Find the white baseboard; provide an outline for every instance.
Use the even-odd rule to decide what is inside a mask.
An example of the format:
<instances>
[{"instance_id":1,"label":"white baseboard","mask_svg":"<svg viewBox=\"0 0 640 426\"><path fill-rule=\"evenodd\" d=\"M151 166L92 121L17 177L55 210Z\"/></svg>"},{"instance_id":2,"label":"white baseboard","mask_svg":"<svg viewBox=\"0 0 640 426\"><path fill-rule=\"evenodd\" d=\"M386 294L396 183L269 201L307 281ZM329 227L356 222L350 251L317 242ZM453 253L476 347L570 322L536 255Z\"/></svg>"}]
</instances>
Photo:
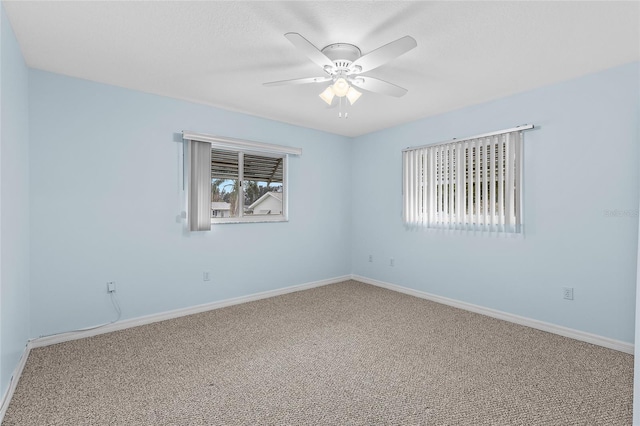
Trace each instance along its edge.
<instances>
[{"instance_id":1,"label":"white baseboard","mask_svg":"<svg viewBox=\"0 0 640 426\"><path fill-rule=\"evenodd\" d=\"M613 339L541 321L489 308L460 301L389 283L357 275L351 275L352 279L365 283L410 295L465 310L514 323L581 341L597 345L629 354L634 354L634 344Z\"/></svg>"},{"instance_id":2,"label":"white baseboard","mask_svg":"<svg viewBox=\"0 0 640 426\"><path fill-rule=\"evenodd\" d=\"M10 402L15 391L19 380L27 361L31 348L28 343L25 347L21 357L17 366L16 367L10 380L9 386L2 398L2 403L0 406L0 425L2 423Z\"/></svg>"},{"instance_id":3,"label":"white baseboard","mask_svg":"<svg viewBox=\"0 0 640 426\"><path fill-rule=\"evenodd\" d=\"M143 316L120 321L102 326L93 329L67 332L31 339L28 344L32 348L36 348L111 332L152 323L189 315L200 313L225 307L272 297L322 286L332 284L351 279L350 275L337 277L283 288L282 288L214 302Z\"/></svg>"},{"instance_id":4,"label":"white baseboard","mask_svg":"<svg viewBox=\"0 0 640 426\"><path fill-rule=\"evenodd\" d=\"M343 276L277 289L210 303L129 319L106 325L94 329L79 331L73 331L29 340L11 379L9 386L3 397L0 407L0 424L1 424L24 368L31 349L102 334L207 311L309 289L345 281L350 279L458 308L567 337L601 346L630 354L634 354L634 345L629 343L565 327L472 304L373 279L358 275L352 274Z\"/></svg>"},{"instance_id":5,"label":"white baseboard","mask_svg":"<svg viewBox=\"0 0 640 426\"><path fill-rule=\"evenodd\" d=\"M268 298L336 283L351 279L350 275L338 277L292 286L219 301L149 315L116 322L88 330L73 331L32 339L28 341L22 356L13 374L9 387L3 397L0 407L0 424L1 424L24 368L31 349L93 336L156 322L199 313L234 305Z\"/></svg>"},{"instance_id":6,"label":"white baseboard","mask_svg":"<svg viewBox=\"0 0 640 426\"><path fill-rule=\"evenodd\" d=\"M631 354L634 354L634 344L613 339L550 323L529 318L477 305L448 298L362 276L353 274L253 294L230 299L139 317L121 321L90 330L67 332L33 339L28 342L28 348L36 348L92 336L179 317L272 297L340 282L351 279L365 283L469 311L548 332Z\"/></svg>"}]
</instances>

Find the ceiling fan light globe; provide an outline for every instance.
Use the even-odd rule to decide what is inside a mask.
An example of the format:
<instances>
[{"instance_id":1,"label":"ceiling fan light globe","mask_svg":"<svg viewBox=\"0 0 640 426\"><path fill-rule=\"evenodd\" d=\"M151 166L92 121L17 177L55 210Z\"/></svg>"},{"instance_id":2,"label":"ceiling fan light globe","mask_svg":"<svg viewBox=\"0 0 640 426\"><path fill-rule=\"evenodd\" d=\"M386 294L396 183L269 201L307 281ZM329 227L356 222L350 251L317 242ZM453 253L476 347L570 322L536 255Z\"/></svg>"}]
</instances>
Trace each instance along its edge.
<instances>
[{"instance_id":1,"label":"ceiling fan light globe","mask_svg":"<svg viewBox=\"0 0 640 426\"><path fill-rule=\"evenodd\" d=\"M323 92L319 94L319 97L329 105L331 105L335 94L333 89L332 86L328 86Z\"/></svg>"},{"instance_id":2,"label":"ceiling fan light globe","mask_svg":"<svg viewBox=\"0 0 640 426\"><path fill-rule=\"evenodd\" d=\"M348 92L347 90L346 96L351 105L353 105L359 98L363 94L352 87L349 87Z\"/></svg>"},{"instance_id":3,"label":"ceiling fan light globe","mask_svg":"<svg viewBox=\"0 0 640 426\"><path fill-rule=\"evenodd\" d=\"M349 83L345 79L341 77L342 78L338 78L332 86L334 94L339 97L344 97L347 93L350 87Z\"/></svg>"}]
</instances>

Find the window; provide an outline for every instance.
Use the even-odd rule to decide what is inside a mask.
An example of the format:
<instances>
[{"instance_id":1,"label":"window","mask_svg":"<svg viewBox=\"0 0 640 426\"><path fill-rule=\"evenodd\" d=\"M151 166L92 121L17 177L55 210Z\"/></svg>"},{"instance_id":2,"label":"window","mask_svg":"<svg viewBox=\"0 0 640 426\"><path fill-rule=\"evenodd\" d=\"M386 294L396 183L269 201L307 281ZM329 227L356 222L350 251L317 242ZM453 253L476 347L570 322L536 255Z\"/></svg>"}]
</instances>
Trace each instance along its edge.
<instances>
[{"instance_id":1,"label":"window","mask_svg":"<svg viewBox=\"0 0 640 426\"><path fill-rule=\"evenodd\" d=\"M259 220L285 220L285 169L287 161L286 155L260 155L212 148L211 153L211 216L215 222L237 221L238 218L246 221Z\"/></svg>"},{"instance_id":2,"label":"window","mask_svg":"<svg viewBox=\"0 0 640 426\"><path fill-rule=\"evenodd\" d=\"M265 222L286 221L288 217L287 206L287 167L289 155L301 155L302 149L250 141L225 138L188 132L183 132L183 140L187 141L188 198L187 202L189 229L193 231L210 230L212 223Z\"/></svg>"},{"instance_id":3,"label":"window","mask_svg":"<svg viewBox=\"0 0 640 426\"><path fill-rule=\"evenodd\" d=\"M403 219L406 224L431 228L475 230L514 233L522 233L522 131L534 126L526 126L458 141L405 149L403 153Z\"/></svg>"}]
</instances>

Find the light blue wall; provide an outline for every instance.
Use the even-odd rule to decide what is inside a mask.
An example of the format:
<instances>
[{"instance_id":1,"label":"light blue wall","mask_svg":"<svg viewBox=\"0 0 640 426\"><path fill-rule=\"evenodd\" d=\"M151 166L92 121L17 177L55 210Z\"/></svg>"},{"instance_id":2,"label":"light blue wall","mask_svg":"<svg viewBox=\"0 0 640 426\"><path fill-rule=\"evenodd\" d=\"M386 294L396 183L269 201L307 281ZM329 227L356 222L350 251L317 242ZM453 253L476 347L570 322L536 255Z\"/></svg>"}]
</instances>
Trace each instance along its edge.
<instances>
[{"instance_id":1,"label":"light blue wall","mask_svg":"<svg viewBox=\"0 0 640 426\"><path fill-rule=\"evenodd\" d=\"M640 426L640 345L634 347L634 378L633 401L633 426ZM635 328L635 342L640 342L640 294L637 290L640 283L640 250L638 254L637 264L636 287L636 297L635 301L636 305ZM640 241L640 232L637 239Z\"/></svg>"},{"instance_id":2,"label":"light blue wall","mask_svg":"<svg viewBox=\"0 0 640 426\"><path fill-rule=\"evenodd\" d=\"M39 71L30 70L31 199L31 268L32 337L103 323L116 317L106 292L106 281L115 281L124 319L350 274L351 267L350 250L350 146L348 138L214 108ZM289 158L290 198L288 223L216 225L211 232L186 233L184 222L176 219L182 210L180 160L182 145L174 141L177 131L193 131L303 148L303 156ZM202 281L203 271L212 272L212 282Z\"/></svg>"},{"instance_id":3,"label":"light blue wall","mask_svg":"<svg viewBox=\"0 0 640 426\"><path fill-rule=\"evenodd\" d=\"M0 5L1 32L0 63L0 244L0 395L5 392L12 374L25 348L29 335L29 162L28 107L28 71L11 27L5 13L4 6Z\"/></svg>"},{"instance_id":4,"label":"light blue wall","mask_svg":"<svg viewBox=\"0 0 640 426\"><path fill-rule=\"evenodd\" d=\"M635 281L638 226L638 167L639 65L635 63L603 72L359 137L353 145L353 224L352 269L355 274L628 342L634 341ZM401 148L469 136L527 123L535 124L538 128L525 133L524 206L526 234L525 239L501 239L441 232L407 230L401 220ZM575 287L575 301L566 301L561 298L562 286ZM632 216L606 217L607 210L629 211ZM389 257L395 257L396 267L389 267ZM374 263L368 263L368 254L374 255Z\"/></svg>"},{"instance_id":5,"label":"light blue wall","mask_svg":"<svg viewBox=\"0 0 640 426\"><path fill-rule=\"evenodd\" d=\"M605 211L638 211L638 63L351 139L209 107L37 71L30 70L31 285L32 337L109 321L114 314L105 290L105 281L116 281L124 319L352 273L632 343L638 222L634 217L607 217ZM538 127L525 135L525 239L500 239L438 232L408 231L401 223L401 148L470 135L530 122ZM188 233L176 218L182 209L179 143L173 140L182 129L302 147L303 157L291 159L291 219L289 223L221 225L209 233ZM561 286L575 287L575 301L561 299ZM202 271L211 271L214 281L202 282ZM389 257L395 258L396 267L388 266Z\"/></svg>"}]
</instances>

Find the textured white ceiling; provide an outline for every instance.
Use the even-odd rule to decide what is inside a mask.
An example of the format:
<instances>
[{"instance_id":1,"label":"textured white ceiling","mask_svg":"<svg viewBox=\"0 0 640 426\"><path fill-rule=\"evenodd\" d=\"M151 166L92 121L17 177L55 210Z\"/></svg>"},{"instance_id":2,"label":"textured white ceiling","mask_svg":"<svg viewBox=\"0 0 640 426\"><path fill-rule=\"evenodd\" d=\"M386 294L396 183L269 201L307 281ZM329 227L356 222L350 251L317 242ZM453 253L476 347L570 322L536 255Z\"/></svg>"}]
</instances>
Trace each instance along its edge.
<instances>
[{"instance_id":1,"label":"textured white ceiling","mask_svg":"<svg viewBox=\"0 0 640 426\"><path fill-rule=\"evenodd\" d=\"M399 2L316 1L294 2L180 2L42 2L2 1L26 59L30 67L157 94L204 103L347 136L354 136L583 75L640 59L640 2ZM263 87L262 82L323 75L321 69L303 56L282 36L287 32L299 32L319 48L341 41L359 46L363 54L407 34L415 38L419 47L368 74L409 89L402 99L367 93L349 110L349 119L337 119L337 109L330 109L317 97L324 85Z\"/></svg>"}]
</instances>

